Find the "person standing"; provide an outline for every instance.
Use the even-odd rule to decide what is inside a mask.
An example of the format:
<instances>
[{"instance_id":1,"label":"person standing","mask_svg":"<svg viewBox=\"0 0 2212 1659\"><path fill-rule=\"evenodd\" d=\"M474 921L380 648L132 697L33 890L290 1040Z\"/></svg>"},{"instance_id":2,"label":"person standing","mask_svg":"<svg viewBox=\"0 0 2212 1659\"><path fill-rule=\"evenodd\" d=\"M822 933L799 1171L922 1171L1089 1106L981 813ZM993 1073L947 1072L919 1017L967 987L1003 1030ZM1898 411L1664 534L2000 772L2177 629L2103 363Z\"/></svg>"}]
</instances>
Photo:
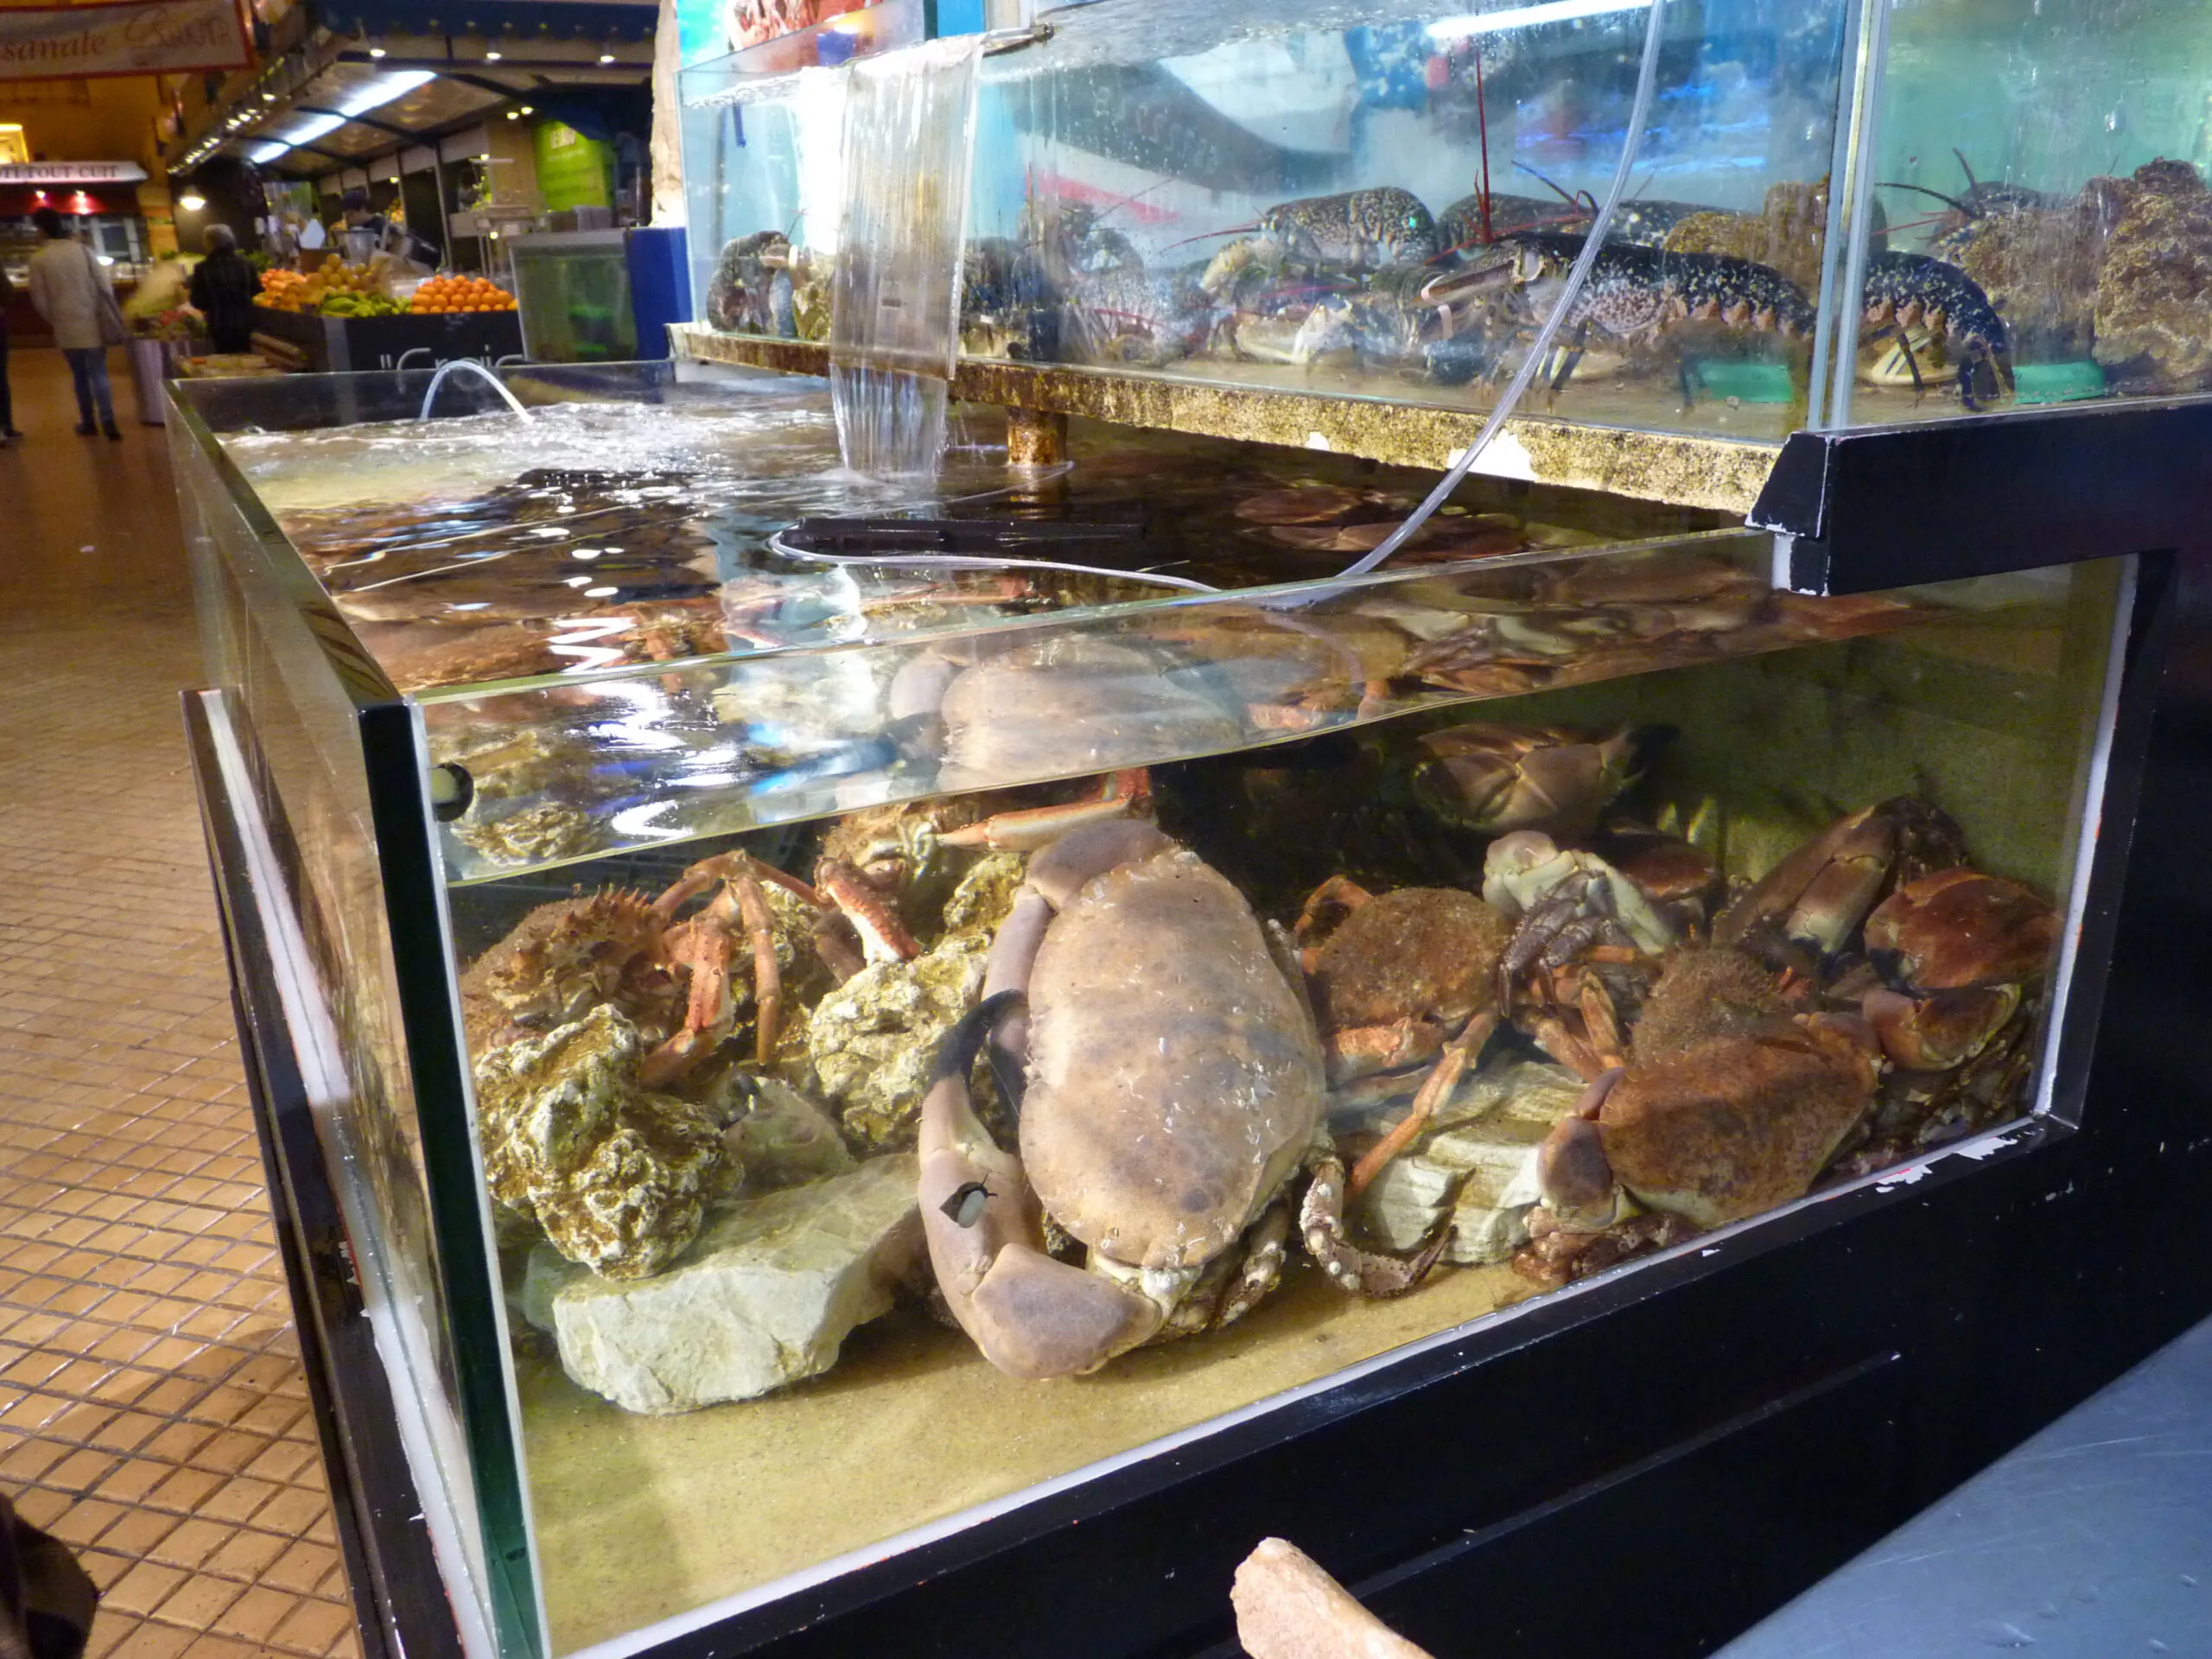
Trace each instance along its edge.
<instances>
[{"instance_id":1,"label":"person standing","mask_svg":"<svg viewBox=\"0 0 2212 1659\"><path fill-rule=\"evenodd\" d=\"M227 226L212 225L205 232L207 255L193 272L189 285L189 302L206 316L212 350L219 354L242 354L251 350L252 302L261 286L261 277L237 251L235 235Z\"/></svg>"},{"instance_id":2,"label":"person standing","mask_svg":"<svg viewBox=\"0 0 2212 1659\"><path fill-rule=\"evenodd\" d=\"M115 420L106 359L107 347L124 334L108 278L90 248L73 237L63 217L52 207L41 207L32 218L45 243L29 264L29 289L34 306L49 325L71 368L80 419L76 429L79 435L92 435L97 429L116 441L123 437Z\"/></svg>"},{"instance_id":3,"label":"person standing","mask_svg":"<svg viewBox=\"0 0 2212 1659\"><path fill-rule=\"evenodd\" d=\"M13 427L11 395L9 378L9 334L5 312L13 294L13 286L3 270L0 270L0 447L7 446L22 435Z\"/></svg>"}]
</instances>

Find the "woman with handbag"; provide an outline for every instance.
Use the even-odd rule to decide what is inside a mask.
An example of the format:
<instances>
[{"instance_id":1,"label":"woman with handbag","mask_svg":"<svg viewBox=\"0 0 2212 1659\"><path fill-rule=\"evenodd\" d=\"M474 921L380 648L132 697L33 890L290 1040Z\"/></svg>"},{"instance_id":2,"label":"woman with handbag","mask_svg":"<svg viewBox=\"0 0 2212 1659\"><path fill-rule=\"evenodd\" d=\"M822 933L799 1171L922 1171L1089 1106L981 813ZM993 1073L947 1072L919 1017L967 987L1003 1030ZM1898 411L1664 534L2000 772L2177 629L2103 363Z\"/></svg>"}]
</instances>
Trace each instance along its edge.
<instances>
[{"instance_id":1,"label":"woman with handbag","mask_svg":"<svg viewBox=\"0 0 2212 1659\"><path fill-rule=\"evenodd\" d=\"M90 247L73 238L62 215L50 207L41 207L32 216L45 244L29 263L29 290L35 308L48 324L71 367L80 417L77 430L83 436L102 429L111 440L123 437L114 416L106 359L108 347L125 342L129 336L109 279Z\"/></svg>"}]
</instances>

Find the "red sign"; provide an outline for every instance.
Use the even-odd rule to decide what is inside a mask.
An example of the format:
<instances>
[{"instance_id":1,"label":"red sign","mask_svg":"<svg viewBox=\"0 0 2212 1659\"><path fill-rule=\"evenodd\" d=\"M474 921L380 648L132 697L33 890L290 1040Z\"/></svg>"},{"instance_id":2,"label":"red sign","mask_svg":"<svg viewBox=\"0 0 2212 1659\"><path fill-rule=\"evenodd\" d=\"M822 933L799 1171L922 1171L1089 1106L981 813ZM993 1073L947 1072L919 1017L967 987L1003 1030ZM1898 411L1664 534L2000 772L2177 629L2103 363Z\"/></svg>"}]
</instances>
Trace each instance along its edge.
<instances>
[{"instance_id":1,"label":"red sign","mask_svg":"<svg viewBox=\"0 0 2212 1659\"><path fill-rule=\"evenodd\" d=\"M77 79L236 68L251 61L247 39L235 0L105 0L89 5L0 8L0 81L53 79Z\"/></svg>"}]
</instances>

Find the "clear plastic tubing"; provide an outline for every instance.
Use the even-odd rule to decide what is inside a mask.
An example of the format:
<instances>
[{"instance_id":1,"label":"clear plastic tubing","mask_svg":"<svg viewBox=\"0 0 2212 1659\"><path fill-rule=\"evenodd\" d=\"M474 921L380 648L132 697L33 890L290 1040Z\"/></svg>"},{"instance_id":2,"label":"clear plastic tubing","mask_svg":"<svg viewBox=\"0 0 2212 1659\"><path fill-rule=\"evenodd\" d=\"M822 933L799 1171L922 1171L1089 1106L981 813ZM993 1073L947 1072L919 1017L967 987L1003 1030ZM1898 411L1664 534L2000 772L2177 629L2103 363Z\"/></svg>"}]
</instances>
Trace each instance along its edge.
<instances>
[{"instance_id":1,"label":"clear plastic tubing","mask_svg":"<svg viewBox=\"0 0 2212 1659\"><path fill-rule=\"evenodd\" d=\"M1345 576L1363 575L1378 568L1403 545L1452 495L1493 437L1502 429L1549 353L1554 339L1573 308L1600 250L1618 205L1626 188L1645 129L1654 91L1668 0L1651 0L1638 79L1619 158L1606 195L1589 227L1583 248L1568 274L1559 298L1521 367L1478 433L1427 498L1390 536L1339 574Z\"/></svg>"},{"instance_id":2,"label":"clear plastic tubing","mask_svg":"<svg viewBox=\"0 0 2212 1659\"><path fill-rule=\"evenodd\" d=\"M768 539L770 549L783 556L836 566L987 570L990 571L1031 570L1063 572L1164 586L1196 593L1212 594L1220 590L1202 582L1154 571L1121 569L1010 556L906 554L893 553L836 554L790 546L779 531Z\"/></svg>"}]
</instances>

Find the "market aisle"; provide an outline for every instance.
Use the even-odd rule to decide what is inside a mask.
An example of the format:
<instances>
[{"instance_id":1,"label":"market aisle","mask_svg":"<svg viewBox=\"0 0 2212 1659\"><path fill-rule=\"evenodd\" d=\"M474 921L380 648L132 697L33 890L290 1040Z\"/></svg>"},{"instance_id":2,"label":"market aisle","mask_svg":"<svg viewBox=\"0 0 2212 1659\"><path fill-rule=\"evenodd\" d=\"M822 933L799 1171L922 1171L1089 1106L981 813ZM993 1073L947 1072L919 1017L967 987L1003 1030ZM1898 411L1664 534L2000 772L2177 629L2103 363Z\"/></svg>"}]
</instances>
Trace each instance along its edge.
<instances>
[{"instance_id":1,"label":"market aisle","mask_svg":"<svg viewBox=\"0 0 2212 1659\"><path fill-rule=\"evenodd\" d=\"M105 1592L91 1655L138 1659L353 1655L357 1648L234 1046L220 947L176 706L176 690L198 677L193 618L161 430L137 424L117 353L117 400L126 441L77 438L67 367L54 351L28 351L12 359L17 422L29 441L0 453L0 1490L77 1549Z\"/></svg>"}]
</instances>

